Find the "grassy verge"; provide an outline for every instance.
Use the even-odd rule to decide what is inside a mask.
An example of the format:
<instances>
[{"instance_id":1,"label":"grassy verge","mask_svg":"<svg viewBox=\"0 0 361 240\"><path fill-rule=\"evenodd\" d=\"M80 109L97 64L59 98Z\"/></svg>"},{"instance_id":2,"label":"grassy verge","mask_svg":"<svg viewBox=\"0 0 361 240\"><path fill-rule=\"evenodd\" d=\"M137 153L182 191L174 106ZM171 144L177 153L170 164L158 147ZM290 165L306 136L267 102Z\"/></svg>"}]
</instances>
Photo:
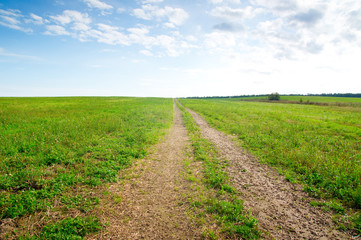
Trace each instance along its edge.
<instances>
[{"instance_id":1,"label":"grassy verge","mask_svg":"<svg viewBox=\"0 0 361 240\"><path fill-rule=\"evenodd\" d=\"M304 105L259 103L257 102L237 102L225 100L181 100L183 104L199 113L214 127L228 134L235 135L243 147L259 158L261 162L274 166L290 181L303 183L307 192L311 195L322 200L327 199L331 201L326 207L341 213L342 205L351 208L357 213L361 207L361 154L361 112L360 108L326 107ZM353 217L354 221L349 227L359 230L358 217Z\"/></svg>"},{"instance_id":2,"label":"grassy verge","mask_svg":"<svg viewBox=\"0 0 361 240\"><path fill-rule=\"evenodd\" d=\"M0 98L0 166L0 218L3 224L9 219L16 224L6 235L0 237L11 238L19 237L30 229L32 236L42 239L48 238L43 229L53 229L51 234L56 234L54 229L61 228L66 225L77 224L86 228L87 224L96 221L91 211L99 204L99 198L96 193L105 183L117 181L119 177L119 171L128 167L137 159L142 158L147 154L150 146L154 145L163 134L165 129L171 125L173 111L171 99L135 98L94 98L82 97L80 98ZM77 223L70 223L66 218L79 216Z\"/></svg>"},{"instance_id":3,"label":"grassy verge","mask_svg":"<svg viewBox=\"0 0 361 240\"><path fill-rule=\"evenodd\" d=\"M200 130L194 121L192 116L185 109L185 108L178 104L178 107L181 109L184 121L190 137L193 150L193 156L196 161L201 161L203 165L203 177L202 181L206 186L207 188L212 190L214 194L209 194L201 199L191 202L192 206L203 209L207 213L215 217L220 225L222 233L232 237L247 239L259 239L261 236L261 232L257 229L258 223L257 219L252 216L251 213L245 210L243 204L234 188L229 185L228 176L226 172L224 171L225 163L220 160L216 151L212 144L201 136ZM216 238L215 232L209 231L206 235L210 238ZM190 180L195 181L195 179Z\"/></svg>"}]
</instances>

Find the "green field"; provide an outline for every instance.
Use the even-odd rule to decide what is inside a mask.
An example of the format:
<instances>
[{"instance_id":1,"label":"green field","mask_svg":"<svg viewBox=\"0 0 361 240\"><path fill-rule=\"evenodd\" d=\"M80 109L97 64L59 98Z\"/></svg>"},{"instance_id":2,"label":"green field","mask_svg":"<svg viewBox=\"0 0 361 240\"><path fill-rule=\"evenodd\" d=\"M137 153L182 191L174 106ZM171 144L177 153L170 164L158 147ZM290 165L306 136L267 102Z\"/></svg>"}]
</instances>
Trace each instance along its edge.
<instances>
[{"instance_id":1,"label":"green field","mask_svg":"<svg viewBox=\"0 0 361 240\"><path fill-rule=\"evenodd\" d=\"M333 199L355 208L361 208L361 112L360 108L347 107L302 105L236 101L224 99L194 100L182 99L181 102L184 106L194 110L202 115L213 126L229 134L235 135L243 147L259 158L261 162L269 164L279 169L290 181L301 182L305 184L305 190L316 197Z\"/></svg>"},{"instance_id":2,"label":"green field","mask_svg":"<svg viewBox=\"0 0 361 240\"><path fill-rule=\"evenodd\" d=\"M154 145L171 125L173 117L173 104L171 99L104 97L80 97L78 98L0 98L0 219L26 217L36 213L43 213L51 211L60 212L64 217L58 217L58 222L51 222L43 228L40 238L48 239L62 231L80 228L79 232L91 232L100 228L99 221L87 213L98 204L99 199L93 194L93 190L107 182L112 182L121 178L119 171L131 165L134 159L142 158L147 155L150 146ZM71 219L66 218L74 209L84 213L82 217Z\"/></svg>"},{"instance_id":3,"label":"green field","mask_svg":"<svg viewBox=\"0 0 361 240\"><path fill-rule=\"evenodd\" d=\"M98 219L99 215L96 211L102 196L106 195L109 183L123 179L122 170L128 168L137 160L145 157L171 126L173 119L173 103L171 99L110 97L65 97L61 98L0 98L0 221L11 219L17 226L11 234L19 239L81 239L87 235L100 230L106 224ZM242 101L238 99L180 99L183 105L199 113L214 127L228 134L234 135L239 143L262 162L273 166L286 176L289 181L303 184L305 190L315 197L330 200L328 207L340 213L346 212L344 207L349 207L357 212L361 207L361 107L329 105L328 106ZM212 144L203 139L198 128L189 114L181 107L193 148L193 157L204 165L204 183L222 194L222 201L214 200L194 203L200 204L223 223L230 223L223 229L246 238L258 238L257 220L247 214L228 180L224 167L220 162ZM361 214L353 220L356 224L350 227L361 231ZM38 222L29 233L29 222ZM326 101L342 100L344 98L333 98ZM316 207L321 204L315 201Z\"/></svg>"},{"instance_id":4,"label":"green field","mask_svg":"<svg viewBox=\"0 0 361 240\"><path fill-rule=\"evenodd\" d=\"M295 96L281 95L281 97L280 101L287 101L300 103L299 102L305 103L309 102L314 103L326 103L331 104L331 103L335 104L339 103L340 104L349 104L356 103L354 104L360 106L361 102L361 98L345 97L337 97L317 96ZM233 101L246 100L268 100L268 98L266 97L243 97L241 98L236 98L226 99L229 100Z\"/></svg>"},{"instance_id":5,"label":"green field","mask_svg":"<svg viewBox=\"0 0 361 240\"><path fill-rule=\"evenodd\" d=\"M327 103L361 103L361 98L341 97L332 97L314 96L281 96L281 100L290 101L299 101L301 100L305 102L305 101Z\"/></svg>"}]
</instances>

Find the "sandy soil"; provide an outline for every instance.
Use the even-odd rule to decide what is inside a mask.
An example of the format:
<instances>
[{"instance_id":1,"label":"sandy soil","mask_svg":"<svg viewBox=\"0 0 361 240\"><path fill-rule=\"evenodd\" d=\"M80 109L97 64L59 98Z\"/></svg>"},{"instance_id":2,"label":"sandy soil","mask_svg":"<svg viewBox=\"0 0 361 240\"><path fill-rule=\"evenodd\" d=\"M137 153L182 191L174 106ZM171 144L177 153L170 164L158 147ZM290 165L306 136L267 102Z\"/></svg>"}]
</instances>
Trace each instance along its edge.
<instances>
[{"instance_id":1,"label":"sandy soil","mask_svg":"<svg viewBox=\"0 0 361 240\"><path fill-rule=\"evenodd\" d=\"M186 213L188 206L179 203L187 202L186 196L188 195L187 191L190 191L189 184L181 175L183 167L182 162L188 138L186 130L184 126L180 110L174 105L175 111L174 120L174 124L164 141L157 145L155 153L142 161L135 168L132 174L139 177L132 178L124 186L119 183L110 186L109 190L112 194L121 196L122 201L114 207L114 202L110 201L107 206L99 206L102 211L102 222L108 222L109 226L95 236L88 237L91 239L198 239L201 232Z\"/></svg>"},{"instance_id":2,"label":"sandy soil","mask_svg":"<svg viewBox=\"0 0 361 240\"><path fill-rule=\"evenodd\" d=\"M256 159L251 156L241 149L232 138L217 130L210 127L206 121L193 111L189 110L201 130L204 137L214 143L219 151L222 157L228 161L229 165L227 168L232 183L243 195L242 197L245 201L245 207L251 209L254 216L258 217L260 229L266 232L265 238L272 239L351 239L348 235L335 229L336 228L331 218L331 215L319 209L312 207L309 203L312 199L303 191L301 186L293 184L287 181L274 170L268 166L258 163Z\"/></svg>"}]
</instances>

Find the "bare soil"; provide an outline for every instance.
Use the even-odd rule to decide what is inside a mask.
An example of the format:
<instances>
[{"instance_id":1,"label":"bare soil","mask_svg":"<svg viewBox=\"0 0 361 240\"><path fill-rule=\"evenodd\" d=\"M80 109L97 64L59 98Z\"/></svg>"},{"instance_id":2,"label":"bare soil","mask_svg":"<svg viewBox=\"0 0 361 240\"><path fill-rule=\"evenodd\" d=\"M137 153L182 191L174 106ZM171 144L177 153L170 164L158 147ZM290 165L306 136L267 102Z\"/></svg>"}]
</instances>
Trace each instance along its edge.
<instances>
[{"instance_id":1,"label":"bare soil","mask_svg":"<svg viewBox=\"0 0 361 240\"><path fill-rule=\"evenodd\" d=\"M174 124L170 131L162 142L157 145L155 152L138 164L133 170L131 178L125 184L117 183L110 186L108 190L110 192L109 196L119 196L118 205L110 199L102 201L100 208L102 210L101 217L101 222L109 222L109 226L95 236L89 236L88 239L199 239L201 232L198 227L188 214L186 213L189 207L186 203L188 192L191 191L189 187L189 182L182 177L184 155L188 139L186 130L184 126L180 110L174 105L175 112L174 119Z\"/></svg>"},{"instance_id":2,"label":"bare soil","mask_svg":"<svg viewBox=\"0 0 361 240\"><path fill-rule=\"evenodd\" d=\"M209 126L207 122L195 112L188 109L201 129L203 137L214 143L222 158L228 161L227 173L228 172L233 186L241 192L245 207L252 210L252 214L258 218L260 229L265 232L265 239L350 239L351 237L345 233L337 230L330 214L322 210L311 206L309 202L313 200L306 193L302 191L302 186L288 182L287 180L270 167L259 163L254 157L242 150L232 138L217 130Z\"/></svg>"}]
</instances>

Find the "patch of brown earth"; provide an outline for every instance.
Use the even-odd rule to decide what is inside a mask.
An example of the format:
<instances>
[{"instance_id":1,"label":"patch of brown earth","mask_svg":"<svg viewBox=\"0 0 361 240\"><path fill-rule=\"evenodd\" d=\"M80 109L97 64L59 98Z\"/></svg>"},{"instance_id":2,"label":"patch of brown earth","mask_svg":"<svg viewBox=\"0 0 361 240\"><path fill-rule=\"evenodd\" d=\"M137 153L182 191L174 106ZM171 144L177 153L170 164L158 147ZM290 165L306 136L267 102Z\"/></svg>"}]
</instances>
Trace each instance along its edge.
<instances>
[{"instance_id":1,"label":"patch of brown earth","mask_svg":"<svg viewBox=\"0 0 361 240\"><path fill-rule=\"evenodd\" d=\"M286 239L350 239L350 236L338 230L332 220L331 215L319 209L312 207L309 203L312 199L303 191L301 186L293 184L287 181L273 169L265 165L261 164L254 158L245 152L228 136L221 132L210 127L206 121L193 111L188 109L201 129L203 137L215 144L222 158L226 159L229 165L227 168L232 184L236 188L242 193L245 207L252 210L252 214L258 218L260 229L266 232L265 238Z\"/></svg>"},{"instance_id":2,"label":"patch of brown earth","mask_svg":"<svg viewBox=\"0 0 361 240\"><path fill-rule=\"evenodd\" d=\"M200 238L201 230L199 230L194 222L187 214L188 206L183 202L187 202L187 195L190 190L189 183L181 174L183 167L184 152L186 148L188 139L186 130L184 126L180 110L174 105L175 112L174 119L174 124L170 131L162 142L157 145L155 152L138 164L135 168L132 174L138 177L133 177L123 185L120 183L114 184L109 187L109 196L119 196L115 201L102 201L100 208L103 211L101 215L101 221L109 224L106 228L95 236L89 236L88 239L196 239Z\"/></svg>"},{"instance_id":3,"label":"patch of brown earth","mask_svg":"<svg viewBox=\"0 0 361 240\"><path fill-rule=\"evenodd\" d=\"M0 222L0 239L15 239L12 235L11 237L11 233L16 230L16 224L13 219L8 218L6 219L2 219Z\"/></svg>"}]
</instances>

